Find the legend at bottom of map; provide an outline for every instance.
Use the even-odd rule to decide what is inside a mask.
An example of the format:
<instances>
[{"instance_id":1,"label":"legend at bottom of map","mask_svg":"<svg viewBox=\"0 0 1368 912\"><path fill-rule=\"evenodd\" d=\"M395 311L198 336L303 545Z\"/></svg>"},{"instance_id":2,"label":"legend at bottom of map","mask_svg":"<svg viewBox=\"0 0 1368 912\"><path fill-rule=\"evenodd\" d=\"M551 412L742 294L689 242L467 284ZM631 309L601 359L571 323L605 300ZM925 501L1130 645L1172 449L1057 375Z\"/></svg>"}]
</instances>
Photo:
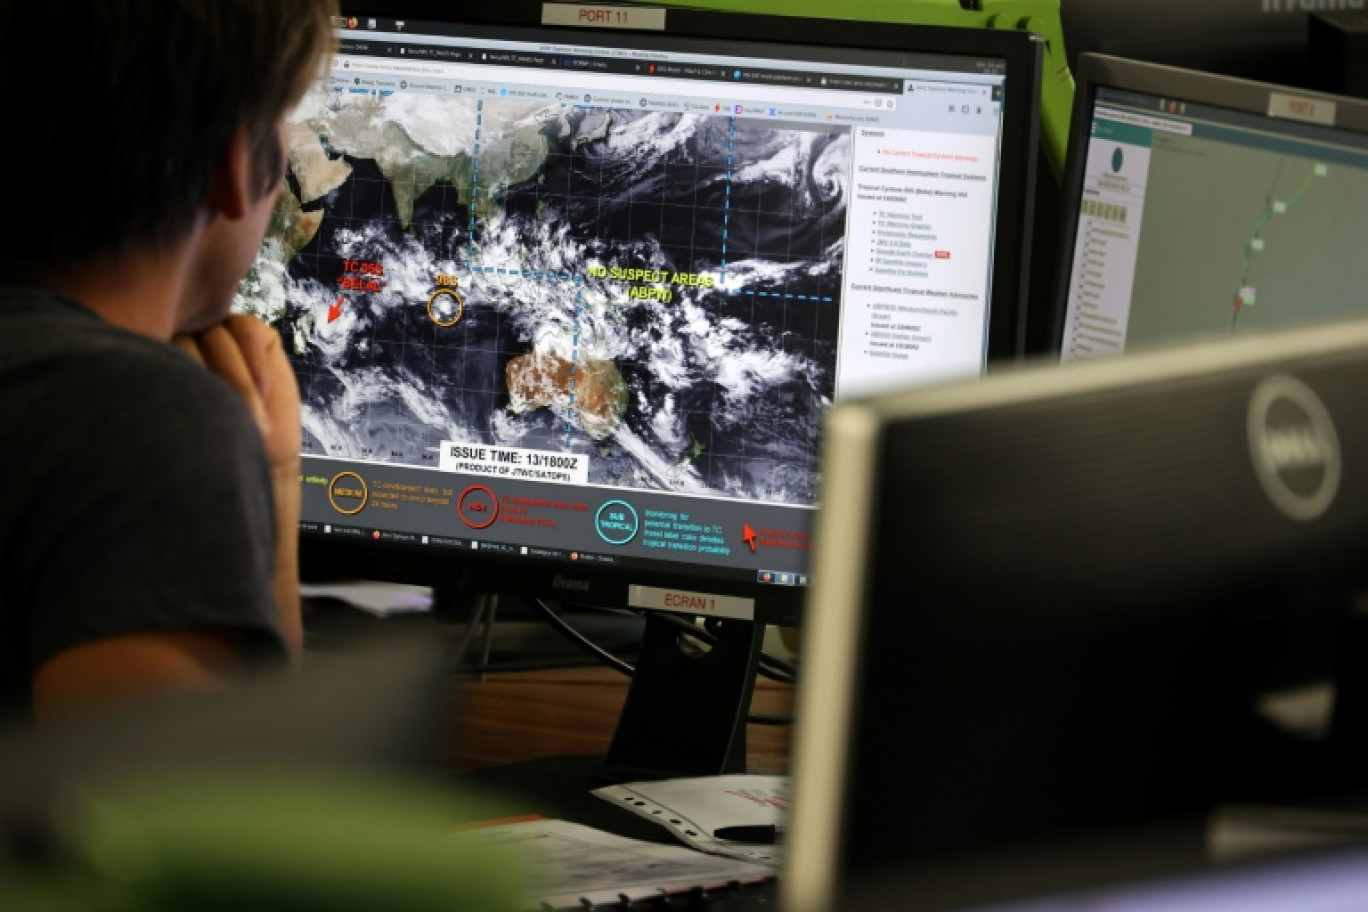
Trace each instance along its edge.
<instances>
[{"instance_id":1,"label":"legend at bottom of map","mask_svg":"<svg viewBox=\"0 0 1368 912\"><path fill-rule=\"evenodd\" d=\"M553 484L369 464L309 459L302 477L303 515L312 533L393 543L457 548L526 557L572 560L593 559L584 552L730 567L769 574L755 577L758 581L791 586L806 569L811 543L809 509L735 501L700 500L661 493Z\"/></svg>"}]
</instances>

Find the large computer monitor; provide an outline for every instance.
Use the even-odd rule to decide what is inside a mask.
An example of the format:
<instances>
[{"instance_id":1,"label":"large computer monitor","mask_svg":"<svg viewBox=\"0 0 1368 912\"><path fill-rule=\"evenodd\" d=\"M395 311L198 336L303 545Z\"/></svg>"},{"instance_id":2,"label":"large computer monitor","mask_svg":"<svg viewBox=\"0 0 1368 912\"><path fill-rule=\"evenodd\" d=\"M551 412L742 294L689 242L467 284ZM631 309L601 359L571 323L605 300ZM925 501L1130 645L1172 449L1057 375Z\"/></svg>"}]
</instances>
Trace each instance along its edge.
<instances>
[{"instance_id":1,"label":"large computer monitor","mask_svg":"<svg viewBox=\"0 0 1368 912\"><path fill-rule=\"evenodd\" d=\"M1202 336L1231 336L1368 313L1368 261L1363 256L1368 230L1368 102L1133 61L1084 54L1080 62L1065 189L1065 224L1056 308L1058 345L1063 360L1096 358Z\"/></svg>"},{"instance_id":2,"label":"large computer monitor","mask_svg":"<svg viewBox=\"0 0 1368 912\"><path fill-rule=\"evenodd\" d=\"M1058 838L1084 839L1108 828L1191 822L1188 847L1201 853L1203 814L1220 801L1295 801L1363 783L1363 623L1352 607L1368 580L1368 420L1361 394L1368 377L1368 323L1363 320L1082 364L1052 365L836 406L828 417L807 652L798 696L793 805L784 908L798 912L844 908L838 898L869 880L946 867L956 855ZM1280 710L1284 696L1324 695L1309 684L1336 683L1331 719L1311 712L1296 731Z\"/></svg>"},{"instance_id":3,"label":"large computer monitor","mask_svg":"<svg viewBox=\"0 0 1368 912\"><path fill-rule=\"evenodd\" d=\"M300 379L304 418L302 556L306 570L770 624L796 624L808 579L821 417L830 403L878 390L982 373L990 360L1012 358L1020 346L1042 43L1025 33L821 21L641 7L619 9L519 2L481 5L380 1L344 7L339 51L320 84L288 119L289 183L239 304L280 328Z\"/></svg>"}]
</instances>

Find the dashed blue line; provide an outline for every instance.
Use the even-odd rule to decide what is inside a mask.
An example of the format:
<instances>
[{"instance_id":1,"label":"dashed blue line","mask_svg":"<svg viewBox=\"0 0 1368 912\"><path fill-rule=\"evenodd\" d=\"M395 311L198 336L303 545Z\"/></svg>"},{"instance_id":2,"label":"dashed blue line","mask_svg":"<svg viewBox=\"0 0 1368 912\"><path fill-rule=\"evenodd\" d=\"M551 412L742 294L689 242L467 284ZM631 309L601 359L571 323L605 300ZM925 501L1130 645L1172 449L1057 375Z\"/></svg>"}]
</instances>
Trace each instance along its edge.
<instances>
[{"instance_id":1,"label":"dashed blue line","mask_svg":"<svg viewBox=\"0 0 1368 912\"><path fill-rule=\"evenodd\" d=\"M546 272L501 267L473 265L469 267L472 273L495 274L549 281L574 282L578 290L576 294L572 338L572 373L569 382L568 406L566 412L566 429L565 446L568 450L572 445L575 428L574 417L574 405L576 401L576 383L575 374L579 362L578 353L584 276L577 274ZM720 265L721 281L725 285L727 264L736 129L734 116L729 118L729 136L726 162L722 240L722 255ZM483 101L477 102L477 112L474 150L472 158L472 176L469 245L472 254L479 252L474 242L475 228L475 200L479 194L478 182ZM744 295L833 303L832 296L802 295L746 289Z\"/></svg>"},{"instance_id":2,"label":"dashed blue line","mask_svg":"<svg viewBox=\"0 0 1368 912\"><path fill-rule=\"evenodd\" d=\"M811 295L801 295L789 293L758 291L752 289L748 289L743 292L744 295L754 297L767 297L802 300L807 301L829 303L834 303L835 299L831 296Z\"/></svg>"},{"instance_id":3,"label":"dashed blue line","mask_svg":"<svg viewBox=\"0 0 1368 912\"><path fill-rule=\"evenodd\" d=\"M469 242L468 248L472 255L478 255L478 250L475 244L475 201L479 196L478 179L481 147L480 143L482 119L483 101L479 100L476 105L477 113L474 149L472 157L472 171L471 204L469 210L468 238Z\"/></svg>"},{"instance_id":4,"label":"dashed blue line","mask_svg":"<svg viewBox=\"0 0 1368 912\"><path fill-rule=\"evenodd\" d=\"M567 411L567 419L565 445L566 449L571 448L574 429L574 410L576 383L575 374L578 368L579 359L578 354L581 308L583 297L583 285L582 276L576 275L575 280L577 286L572 325L572 349L569 407Z\"/></svg>"},{"instance_id":5,"label":"dashed blue line","mask_svg":"<svg viewBox=\"0 0 1368 912\"><path fill-rule=\"evenodd\" d=\"M726 182L724 198L724 208L723 229L721 243L720 279L724 286L726 281L727 261L728 231L731 201L733 155L735 147L735 117L731 115L728 119L728 152L726 160Z\"/></svg>"},{"instance_id":6,"label":"dashed blue line","mask_svg":"<svg viewBox=\"0 0 1368 912\"><path fill-rule=\"evenodd\" d=\"M576 428L574 407L576 402L580 339L584 276L579 274L558 273L492 266L470 265L468 269L473 273L537 279L543 281L575 282L576 290L572 327L572 374L568 384L568 394L565 415L565 433L564 446L568 450L572 447ZM740 294L753 297L832 303L836 300L831 296L798 294L783 292L746 289Z\"/></svg>"}]
</instances>

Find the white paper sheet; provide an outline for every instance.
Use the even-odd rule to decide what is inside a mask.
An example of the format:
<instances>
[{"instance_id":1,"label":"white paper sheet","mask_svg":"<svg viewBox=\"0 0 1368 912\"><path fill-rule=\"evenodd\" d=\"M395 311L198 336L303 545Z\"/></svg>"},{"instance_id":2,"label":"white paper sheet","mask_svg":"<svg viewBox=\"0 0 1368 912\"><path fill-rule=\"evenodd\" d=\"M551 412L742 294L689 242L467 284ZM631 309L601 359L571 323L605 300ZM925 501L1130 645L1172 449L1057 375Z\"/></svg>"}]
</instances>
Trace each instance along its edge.
<instances>
[{"instance_id":1,"label":"white paper sheet","mask_svg":"<svg viewBox=\"0 0 1368 912\"><path fill-rule=\"evenodd\" d=\"M789 782L786 776L731 775L636 782L595 789L593 794L664 826L684 843L705 852L775 866L781 862L784 854L782 835L789 805ZM717 838L714 834L721 827L776 827L781 836L776 844L759 844Z\"/></svg>"},{"instance_id":2,"label":"white paper sheet","mask_svg":"<svg viewBox=\"0 0 1368 912\"><path fill-rule=\"evenodd\" d=\"M616 902L623 898L632 901L704 887L712 890L733 883L758 883L774 875L769 866L703 854L681 846L671 846L616 836L593 828L556 819L539 819L501 824L462 831L457 838L481 840L505 846L529 859L529 867L538 873L535 901L556 908Z\"/></svg>"}]
</instances>

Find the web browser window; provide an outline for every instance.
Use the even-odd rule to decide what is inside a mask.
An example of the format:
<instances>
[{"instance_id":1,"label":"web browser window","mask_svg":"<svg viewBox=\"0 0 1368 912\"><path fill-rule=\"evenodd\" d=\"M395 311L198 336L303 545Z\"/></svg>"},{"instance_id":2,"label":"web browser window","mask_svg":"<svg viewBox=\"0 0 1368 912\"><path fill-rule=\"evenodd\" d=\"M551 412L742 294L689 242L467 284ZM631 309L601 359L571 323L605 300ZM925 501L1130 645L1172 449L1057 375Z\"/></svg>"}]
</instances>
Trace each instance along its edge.
<instances>
[{"instance_id":1,"label":"web browser window","mask_svg":"<svg viewBox=\"0 0 1368 912\"><path fill-rule=\"evenodd\" d=\"M986 359L1006 67L1002 59L662 37L614 41L594 32L578 43L541 39L536 31L362 19L345 22L331 68L287 120L290 174L265 245L237 304L279 326L291 348L304 402L305 528L309 532L585 563L648 560L703 564L777 585L805 585L810 515L816 504L820 420L831 402L896 386L981 373Z\"/></svg>"}]
</instances>

